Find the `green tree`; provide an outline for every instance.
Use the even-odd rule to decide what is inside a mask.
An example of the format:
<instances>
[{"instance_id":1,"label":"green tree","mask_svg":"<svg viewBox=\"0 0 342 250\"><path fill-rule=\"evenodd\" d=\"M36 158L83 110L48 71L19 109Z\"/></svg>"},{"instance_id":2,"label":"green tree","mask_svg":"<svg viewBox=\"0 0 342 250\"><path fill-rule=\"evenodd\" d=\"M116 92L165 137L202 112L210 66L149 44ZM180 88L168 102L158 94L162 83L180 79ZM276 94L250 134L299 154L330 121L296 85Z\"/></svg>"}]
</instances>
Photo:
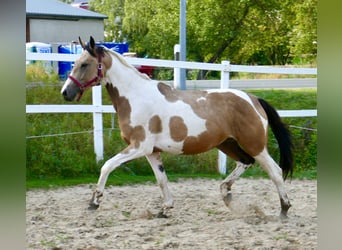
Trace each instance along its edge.
<instances>
[{"instance_id":1,"label":"green tree","mask_svg":"<svg viewBox=\"0 0 342 250\"><path fill-rule=\"evenodd\" d=\"M187 0L187 59L196 61L217 62L228 60L236 64L285 64L293 62L294 58L302 58L302 55L309 55L308 60L314 61L316 57L316 44L317 0L199 0ZM109 18L105 21L106 41L122 41L125 37L130 45L130 49L141 55L148 54L155 58L173 59L173 45L179 42L179 0L91 0L91 10L106 14ZM118 16L122 18L122 26L118 24Z\"/></svg>"},{"instance_id":2,"label":"green tree","mask_svg":"<svg viewBox=\"0 0 342 250\"><path fill-rule=\"evenodd\" d=\"M175 43L178 43L179 1L171 0L160 1L156 0L126 0L125 5L125 17L123 21L123 29L126 34L131 47L139 54L149 54L156 58L160 58L169 59L173 58L173 47Z\"/></svg>"},{"instance_id":3,"label":"green tree","mask_svg":"<svg viewBox=\"0 0 342 250\"><path fill-rule=\"evenodd\" d=\"M104 14L109 18L104 20L105 32L105 40L112 42L122 42L125 40L125 36L122 31L122 21L125 15L124 8L125 0L91 0L89 3L89 10Z\"/></svg>"},{"instance_id":4,"label":"green tree","mask_svg":"<svg viewBox=\"0 0 342 250\"><path fill-rule=\"evenodd\" d=\"M290 16L292 12L289 12L287 8L289 1L280 1L276 0L270 1L262 1L256 1L248 16L247 15L244 21L244 26L241 30L240 36L234 41L232 45L234 53L232 53L232 61L241 63L254 64L265 64L269 65L282 64L287 64L290 54L290 50L289 35L291 31L292 19Z\"/></svg>"},{"instance_id":5,"label":"green tree","mask_svg":"<svg viewBox=\"0 0 342 250\"><path fill-rule=\"evenodd\" d=\"M292 46L291 51L294 56L301 59L304 59L304 63L307 62L311 63L315 61L317 54L317 0L304 0L299 2L295 5L294 12L295 12L294 25L292 32L291 41L290 41Z\"/></svg>"}]
</instances>

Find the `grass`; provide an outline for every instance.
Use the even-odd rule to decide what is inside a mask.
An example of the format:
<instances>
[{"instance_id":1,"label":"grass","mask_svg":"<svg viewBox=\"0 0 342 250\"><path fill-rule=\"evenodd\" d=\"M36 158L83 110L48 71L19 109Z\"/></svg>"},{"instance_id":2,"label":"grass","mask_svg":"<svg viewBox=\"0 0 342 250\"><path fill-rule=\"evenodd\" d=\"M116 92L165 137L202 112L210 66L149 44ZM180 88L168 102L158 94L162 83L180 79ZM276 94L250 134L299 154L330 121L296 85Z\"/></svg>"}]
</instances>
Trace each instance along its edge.
<instances>
[{"instance_id":1,"label":"grass","mask_svg":"<svg viewBox=\"0 0 342 250\"><path fill-rule=\"evenodd\" d=\"M40 179L28 179L26 182L26 190L41 189L47 189L73 186L78 185L88 185L95 186L98 180L97 174L92 176L86 176L75 178L69 178L51 177ZM152 183L156 184L156 179L154 175L138 175L122 174L118 174L114 171L115 172L111 173L106 183L106 186L117 186L130 185ZM195 174L167 174L169 182L177 182L182 179L186 179L189 178L193 179L202 178L210 179L223 180L225 176L218 174L204 174L199 173ZM269 178L265 172L257 165L249 168L240 178ZM296 171L294 174L293 179L316 179L317 177L316 171L312 170L307 170L297 173Z\"/></svg>"},{"instance_id":2,"label":"grass","mask_svg":"<svg viewBox=\"0 0 342 250\"><path fill-rule=\"evenodd\" d=\"M43 179L30 179L26 181L26 186L27 190L30 190L38 188L48 189L50 188L65 187L83 184L96 185L98 178L98 176L88 176L86 177L74 178L70 178L64 179L52 177ZM118 174L117 175L114 171L109 177L106 183L107 186L118 186L139 184L148 183L156 183L155 175L145 175L147 176L140 175ZM223 179L223 176L216 174L167 174L169 182L178 182L180 179L191 178L193 179L198 178Z\"/></svg>"}]
</instances>

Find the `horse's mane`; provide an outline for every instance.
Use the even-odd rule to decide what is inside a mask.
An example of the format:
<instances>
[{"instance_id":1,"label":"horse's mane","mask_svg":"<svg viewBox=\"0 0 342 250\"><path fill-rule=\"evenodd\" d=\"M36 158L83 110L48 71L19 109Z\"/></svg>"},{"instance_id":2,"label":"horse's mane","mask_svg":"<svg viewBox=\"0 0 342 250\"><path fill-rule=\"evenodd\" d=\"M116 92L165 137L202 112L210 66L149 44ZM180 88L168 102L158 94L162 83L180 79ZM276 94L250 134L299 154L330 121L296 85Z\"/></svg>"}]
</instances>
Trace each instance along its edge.
<instances>
[{"instance_id":1,"label":"horse's mane","mask_svg":"<svg viewBox=\"0 0 342 250\"><path fill-rule=\"evenodd\" d=\"M128 63L127 62L123 56L116 52L109 49L105 48L106 52L107 52L114 56L125 66L132 69L134 71L141 77L144 79L149 80L151 80L151 78L147 75L138 71L135 67Z\"/></svg>"}]
</instances>

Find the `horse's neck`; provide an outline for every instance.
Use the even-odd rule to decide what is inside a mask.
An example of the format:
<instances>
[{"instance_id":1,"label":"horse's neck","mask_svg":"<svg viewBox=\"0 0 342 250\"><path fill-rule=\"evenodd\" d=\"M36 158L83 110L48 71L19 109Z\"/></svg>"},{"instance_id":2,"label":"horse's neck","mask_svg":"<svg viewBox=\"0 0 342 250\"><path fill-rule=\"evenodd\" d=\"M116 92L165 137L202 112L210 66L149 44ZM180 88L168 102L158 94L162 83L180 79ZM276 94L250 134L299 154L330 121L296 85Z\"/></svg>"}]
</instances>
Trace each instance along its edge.
<instances>
[{"instance_id":1,"label":"horse's neck","mask_svg":"<svg viewBox=\"0 0 342 250\"><path fill-rule=\"evenodd\" d=\"M113 86L118 92L119 96L123 96L128 99L135 99L135 102L140 102L138 101L148 93L152 94L156 88L156 81L152 80L147 76L142 74L132 66L128 64L122 56L111 53L112 59L112 66L108 69L107 74L107 82ZM109 93L110 94L113 102L113 96Z\"/></svg>"},{"instance_id":2,"label":"horse's neck","mask_svg":"<svg viewBox=\"0 0 342 250\"><path fill-rule=\"evenodd\" d=\"M108 69L107 74L108 82L110 82L114 87L118 89L121 95L125 95L132 92L138 91L142 89L148 89L150 85L152 87L154 81L148 78L147 76L143 75L132 66L128 64L122 56L112 53L111 54L112 60L112 64L110 69Z\"/></svg>"}]
</instances>

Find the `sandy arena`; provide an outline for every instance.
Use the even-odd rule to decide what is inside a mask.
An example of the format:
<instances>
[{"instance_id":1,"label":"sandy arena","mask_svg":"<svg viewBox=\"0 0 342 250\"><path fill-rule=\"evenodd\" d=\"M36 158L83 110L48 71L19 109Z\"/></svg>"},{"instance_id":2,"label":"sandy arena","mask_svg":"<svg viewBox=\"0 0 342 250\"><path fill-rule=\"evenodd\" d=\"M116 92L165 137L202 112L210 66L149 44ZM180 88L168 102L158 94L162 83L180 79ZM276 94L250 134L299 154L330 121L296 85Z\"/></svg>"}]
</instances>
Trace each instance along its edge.
<instances>
[{"instance_id":1,"label":"sandy arena","mask_svg":"<svg viewBox=\"0 0 342 250\"><path fill-rule=\"evenodd\" d=\"M233 201L230 208L226 207L221 199L219 190L220 180L200 179L187 179L168 183L174 198L174 208L167 212L165 217L160 215L162 201L160 188L155 183L119 187L113 186L106 187L100 208L95 211L86 210L92 194L92 187L88 185L82 185L73 187L47 190L32 190L27 192L26 199L26 235L27 249L75 250L124 249L130 250L139 249L199 249L317 249L317 182L313 180L298 180L286 181L286 186L292 205L288 213L289 219L283 222L279 219L280 203L275 187L270 179L251 179L241 178L232 185Z\"/></svg>"}]
</instances>

